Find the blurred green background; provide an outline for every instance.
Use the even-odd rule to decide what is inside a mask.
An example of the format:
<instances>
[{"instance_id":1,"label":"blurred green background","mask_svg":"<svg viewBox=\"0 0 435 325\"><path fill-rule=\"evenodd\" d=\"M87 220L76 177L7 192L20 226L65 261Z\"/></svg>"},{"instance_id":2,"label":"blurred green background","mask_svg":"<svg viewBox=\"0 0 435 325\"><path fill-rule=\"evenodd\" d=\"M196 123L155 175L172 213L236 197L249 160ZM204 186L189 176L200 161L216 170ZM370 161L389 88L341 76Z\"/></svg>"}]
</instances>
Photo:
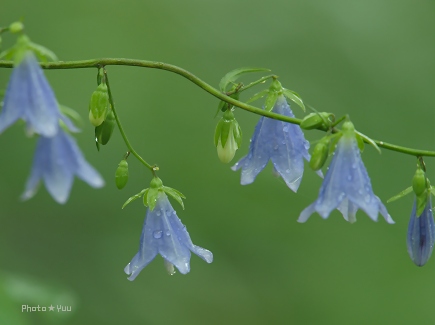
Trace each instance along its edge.
<instances>
[{"instance_id":1,"label":"blurred green background","mask_svg":"<svg viewBox=\"0 0 435 325\"><path fill-rule=\"evenodd\" d=\"M148 162L159 164L162 181L187 195L184 212L174 203L195 244L213 251L215 260L209 265L192 255L190 274L168 276L159 256L131 283L122 270L137 251L146 208L138 201L121 210L124 200L149 185L150 173L130 158L130 182L122 192L114 186L114 172L126 149L117 130L109 145L96 152L92 127L85 123L77 139L89 162L100 171L108 185L97 191L76 179L70 199L64 207L56 204L43 187L31 201L22 203L18 200L30 171L36 139L26 139L22 126L16 125L0 136L0 269L3 275L3 293L0 306L6 324L201 324L434 324L433 303L435 288L435 259L420 269L411 262L406 251L406 231L413 200L411 196L386 206L397 224L388 226L382 217L377 224L360 211L355 224L346 223L336 210L326 221L314 214L305 225L295 222L301 210L316 199L321 180L308 168L297 195L271 175L270 165L250 186L240 186L240 175L219 162L213 142L218 100L178 75L163 71L128 67L109 67L111 82L120 117L133 144ZM227 71L244 66L268 67L279 76L283 86L299 92L305 101L320 110L333 112L338 116L349 113L358 130L374 138L416 148L434 150L435 22L435 1L394 0L268 1L146 0L104 1L2 0L0 7L0 25L5 26L23 16L30 39L53 50L63 60L117 57L156 60L181 66L215 86ZM367 146L363 158L372 180L373 190L384 201L409 186L415 169L415 158L383 150L381 156ZM45 71L61 103L78 110L86 122L89 98L96 85L96 69ZM73 311L65 318L45 313L21 313L21 305L71 304ZM235 159L245 156L258 117L239 110L235 113L246 137ZM11 71L0 68L0 87L5 88ZM42 298L29 281L51 292ZM305 133L312 142L323 135L317 130ZM434 178L434 162L427 158L428 176ZM12 45L13 37L4 37L3 47ZM302 117L301 111L293 104L295 115ZM25 295L33 291L32 299Z\"/></svg>"}]
</instances>

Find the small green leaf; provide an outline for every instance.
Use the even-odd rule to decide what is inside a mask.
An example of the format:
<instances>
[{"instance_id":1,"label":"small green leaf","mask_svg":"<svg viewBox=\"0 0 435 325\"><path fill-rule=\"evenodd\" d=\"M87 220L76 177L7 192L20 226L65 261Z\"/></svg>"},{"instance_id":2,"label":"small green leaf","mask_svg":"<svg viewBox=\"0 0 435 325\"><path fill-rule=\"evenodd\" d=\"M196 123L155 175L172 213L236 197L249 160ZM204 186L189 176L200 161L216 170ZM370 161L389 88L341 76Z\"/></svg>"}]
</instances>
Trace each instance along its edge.
<instances>
[{"instance_id":1,"label":"small green leaf","mask_svg":"<svg viewBox=\"0 0 435 325\"><path fill-rule=\"evenodd\" d=\"M246 103L250 103L255 101L267 95L268 93L268 89L265 89L253 95Z\"/></svg>"},{"instance_id":2,"label":"small green leaf","mask_svg":"<svg viewBox=\"0 0 435 325\"><path fill-rule=\"evenodd\" d=\"M279 95L279 93L274 91L269 91L268 95L265 102L265 110L267 111L271 111L273 108L276 102Z\"/></svg>"},{"instance_id":3,"label":"small green leaf","mask_svg":"<svg viewBox=\"0 0 435 325\"><path fill-rule=\"evenodd\" d=\"M177 190L174 189L169 187L163 186L163 191L167 194L174 198L182 207L184 211L184 204L182 198L186 198L182 193Z\"/></svg>"},{"instance_id":4,"label":"small green leaf","mask_svg":"<svg viewBox=\"0 0 435 325\"><path fill-rule=\"evenodd\" d=\"M355 133L360 136L368 143L374 147L378 152L380 154L381 154L381 150L380 149L377 145L372 139L358 131L355 130Z\"/></svg>"},{"instance_id":5,"label":"small green leaf","mask_svg":"<svg viewBox=\"0 0 435 325\"><path fill-rule=\"evenodd\" d=\"M30 42L29 45L30 49L33 50L36 55L42 62L53 61L58 61L58 59L56 55L50 50L41 45Z\"/></svg>"},{"instance_id":6,"label":"small green leaf","mask_svg":"<svg viewBox=\"0 0 435 325\"><path fill-rule=\"evenodd\" d=\"M394 196L387 200L387 203L389 203L397 200L407 195L413 191L413 190L412 186L407 188L398 194Z\"/></svg>"},{"instance_id":7,"label":"small green leaf","mask_svg":"<svg viewBox=\"0 0 435 325\"><path fill-rule=\"evenodd\" d=\"M123 204L122 209L129 204L135 200L139 198L144 194L147 189L143 189L142 191L133 196L132 196Z\"/></svg>"},{"instance_id":8,"label":"small green leaf","mask_svg":"<svg viewBox=\"0 0 435 325\"><path fill-rule=\"evenodd\" d=\"M435 187L432 187L431 185L430 190L431 193L434 197L435 195Z\"/></svg>"},{"instance_id":9,"label":"small green leaf","mask_svg":"<svg viewBox=\"0 0 435 325\"><path fill-rule=\"evenodd\" d=\"M357 132L356 134L356 138L359 150L361 151L359 152L363 152L364 148L364 140Z\"/></svg>"},{"instance_id":10,"label":"small green leaf","mask_svg":"<svg viewBox=\"0 0 435 325\"><path fill-rule=\"evenodd\" d=\"M156 205L156 201L159 194L159 190L156 188L150 188L148 192L147 199L147 205L151 211L154 210L154 209Z\"/></svg>"},{"instance_id":11,"label":"small green leaf","mask_svg":"<svg viewBox=\"0 0 435 325\"><path fill-rule=\"evenodd\" d=\"M221 80L219 84L219 88L224 94L228 85L236 80L240 75L253 72L270 71L270 69L260 68L247 67L243 68L239 68L231 71L226 74Z\"/></svg>"},{"instance_id":12,"label":"small green leaf","mask_svg":"<svg viewBox=\"0 0 435 325\"><path fill-rule=\"evenodd\" d=\"M287 89L284 88L283 91L284 96L289 99L295 103L305 112L306 110L305 106L299 94L291 90Z\"/></svg>"}]
</instances>

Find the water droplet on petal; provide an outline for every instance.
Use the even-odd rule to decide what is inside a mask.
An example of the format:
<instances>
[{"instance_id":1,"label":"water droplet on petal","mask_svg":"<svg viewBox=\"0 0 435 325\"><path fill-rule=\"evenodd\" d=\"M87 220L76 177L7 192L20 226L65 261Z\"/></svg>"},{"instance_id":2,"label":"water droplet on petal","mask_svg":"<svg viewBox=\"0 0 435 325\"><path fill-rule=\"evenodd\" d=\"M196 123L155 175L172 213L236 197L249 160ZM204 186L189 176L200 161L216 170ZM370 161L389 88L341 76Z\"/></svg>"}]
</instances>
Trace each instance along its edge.
<instances>
[{"instance_id":1,"label":"water droplet on petal","mask_svg":"<svg viewBox=\"0 0 435 325\"><path fill-rule=\"evenodd\" d=\"M351 167L354 169L358 168L357 167L357 165L354 161L354 164L353 162Z\"/></svg>"},{"instance_id":2,"label":"water droplet on petal","mask_svg":"<svg viewBox=\"0 0 435 325\"><path fill-rule=\"evenodd\" d=\"M159 211L157 211L156 214L157 216L161 216L161 212Z\"/></svg>"},{"instance_id":3,"label":"water droplet on petal","mask_svg":"<svg viewBox=\"0 0 435 325\"><path fill-rule=\"evenodd\" d=\"M272 148L275 150L277 150L279 146L277 145L276 145Z\"/></svg>"},{"instance_id":4,"label":"water droplet on petal","mask_svg":"<svg viewBox=\"0 0 435 325\"><path fill-rule=\"evenodd\" d=\"M171 211L170 210L166 210L166 215L169 216L171 215Z\"/></svg>"},{"instance_id":5,"label":"water droplet on petal","mask_svg":"<svg viewBox=\"0 0 435 325\"><path fill-rule=\"evenodd\" d=\"M365 202L368 203L371 201L371 196L370 195L366 195L365 198Z\"/></svg>"},{"instance_id":6,"label":"water droplet on petal","mask_svg":"<svg viewBox=\"0 0 435 325\"><path fill-rule=\"evenodd\" d=\"M160 239L162 236L163 231L159 230L153 232L153 237L156 239Z\"/></svg>"},{"instance_id":7,"label":"water droplet on petal","mask_svg":"<svg viewBox=\"0 0 435 325\"><path fill-rule=\"evenodd\" d=\"M290 173L290 169L286 169L285 173L286 171L286 173Z\"/></svg>"},{"instance_id":8,"label":"water droplet on petal","mask_svg":"<svg viewBox=\"0 0 435 325\"><path fill-rule=\"evenodd\" d=\"M171 234L169 230L168 229L165 233L166 236L170 236Z\"/></svg>"},{"instance_id":9,"label":"water droplet on petal","mask_svg":"<svg viewBox=\"0 0 435 325\"><path fill-rule=\"evenodd\" d=\"M282 141L282 144L286 144L286 142L284 141Z\"/></svg>"},{"instance_id":10,"label":"water droplet on petal","mask_svg":"<svg viewBox=\"0 0 435 325\"><path fill-rule=\"evenodd\" d=\"M288 132L288 126L285 126L283 129L284 132Z\"/></svg>"}]
</instances>

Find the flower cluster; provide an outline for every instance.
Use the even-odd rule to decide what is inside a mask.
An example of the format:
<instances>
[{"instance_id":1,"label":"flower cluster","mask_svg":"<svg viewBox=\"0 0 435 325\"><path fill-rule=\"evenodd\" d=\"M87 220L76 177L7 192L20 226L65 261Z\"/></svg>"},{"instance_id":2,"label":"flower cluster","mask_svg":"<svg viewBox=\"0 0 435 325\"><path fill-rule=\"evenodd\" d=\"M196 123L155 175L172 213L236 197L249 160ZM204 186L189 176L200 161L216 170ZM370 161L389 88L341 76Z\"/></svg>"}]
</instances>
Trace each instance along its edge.
<instances>
[{"instance_id":1,"label":"flower cluster","mask_svg":"<svg viewBox=\"0 0 435 325\"><path fill-rule=\"evenodd\" d=\"M71 121L61 113L57 100L32 50L23 50L18 56L5 93L3 108L0 114L0 133L20 119L26 122L26 127L29 134L35 134L39 135L31 174L28 180L22 199L30 199L36 192L41 179L43 180L48 191L58 203L65 203L69 196L73 181L74 175L76 175L91 186L95 188L103 187L104 183L103 179L95 169L87 163L78 147L73 139L63 128L73 132L78 131Z\"/></svg>"}]
</instances>

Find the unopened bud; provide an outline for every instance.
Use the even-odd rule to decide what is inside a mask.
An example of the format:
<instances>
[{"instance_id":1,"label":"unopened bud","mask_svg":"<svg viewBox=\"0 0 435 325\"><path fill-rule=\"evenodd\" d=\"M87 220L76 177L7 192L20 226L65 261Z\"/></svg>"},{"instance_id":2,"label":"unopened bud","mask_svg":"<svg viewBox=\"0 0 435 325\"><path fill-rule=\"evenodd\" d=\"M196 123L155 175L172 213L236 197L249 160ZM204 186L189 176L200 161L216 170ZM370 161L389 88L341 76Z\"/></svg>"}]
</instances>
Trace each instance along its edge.
<instances>
[{"instance_id":1,"label":"unopened bud","mask_svg":"<svg viewBox=\"0 0 435 325\"><path fill-rule=\"evenodd\" d=\"M217 147L217 151L219 159L224 163L229 163L234 157L237 150L241 144L242 136L241 129L232 112L227 110L222 118L219 122L216 128L215 133L215 146Z\"/></svg>"},{"instance_id":2,"label":"unopened bud","mask_svg":"<svg viewBox=\"0 0 435 325\"><path fill-rule=\"evenodd\" d=\"M19 22L15 22L9 25L9 30L10 32L16 34L14 33L18 33L22 31L23 31L24 27L23 23L18 21Z\"/></svg>"},{"instance_id":3,"label":"unopened bud","mask_svg":"<svg viewBox=\"0 0 435 325\"><path fill-rule=\"evenodd\" d=\"M124 158L119 164L116 170L115 176L115 180L117 188L120 189L124 188L126 185L127 184L129 175L128 170L128 164L126 160Z\"/></svg>"},{"instance_id":4,"label":"unopened bud","mask_svg":"<svg viewBox=\"0 0 435 325\"><path fill-rule=\"evenodd\" d=\"M315 146L313 150L309 164L311 168L315 171L319 170L322 168L326 161L328 157L329 147L329 139L325 138L319 141Z\"/></svg>"},{"instance_id":5,"label":"unopened bud","mask_svg":"<svg viewBox=\"0 0 435 325\"><path fill-rule=\"evenodd\" d=\"M98 126L102 124L106 117L106 114L108 110L109 104L109 99L107 86L105 83L101 83L93 93L91 99L89 106L89 120L94 126Z\"/></svg>"}]
</instances>

